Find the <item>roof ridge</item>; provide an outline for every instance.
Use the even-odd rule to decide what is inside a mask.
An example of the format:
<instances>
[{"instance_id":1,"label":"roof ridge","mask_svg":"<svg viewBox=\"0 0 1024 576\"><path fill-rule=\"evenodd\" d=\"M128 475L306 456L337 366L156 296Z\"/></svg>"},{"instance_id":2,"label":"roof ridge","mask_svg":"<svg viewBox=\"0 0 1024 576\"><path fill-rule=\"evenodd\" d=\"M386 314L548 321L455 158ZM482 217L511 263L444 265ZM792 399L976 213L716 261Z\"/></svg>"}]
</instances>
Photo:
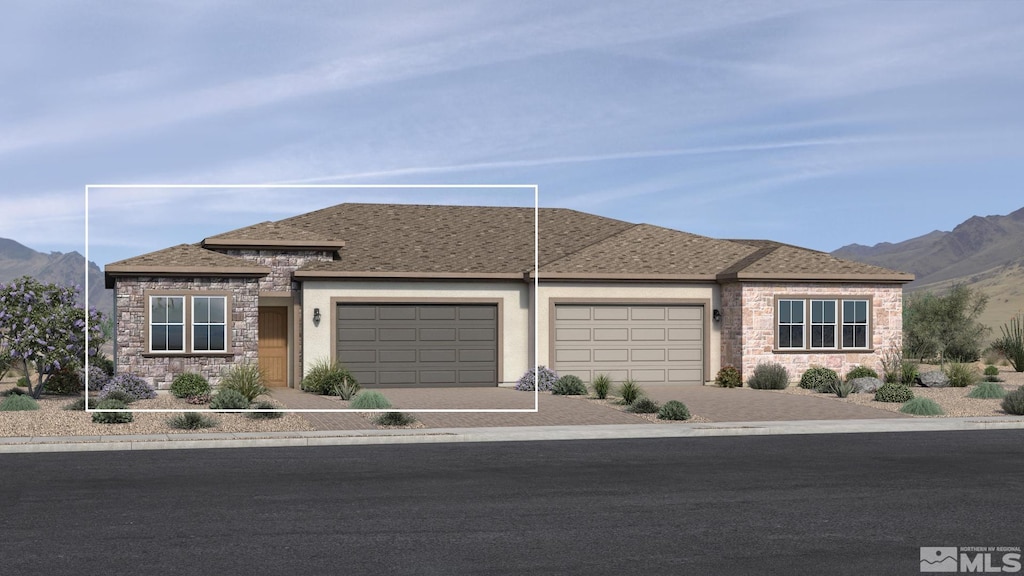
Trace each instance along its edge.
<instances>
[{"instance_id":1,"label":"roof ridge","mask_svg":"<svg viewBox=\"0 0 1024 576\"><path fill-rule=\"evenodd\" d=\"M770 245L758 248L753 252L743 257L720 272L719 275L723 275L736 274L779 249L782 245ZM739 244L743 243L731 240L725 240L725 241ZM753 245L748 244L746 245L753 247Z\"/></svg>"}]
</instances>

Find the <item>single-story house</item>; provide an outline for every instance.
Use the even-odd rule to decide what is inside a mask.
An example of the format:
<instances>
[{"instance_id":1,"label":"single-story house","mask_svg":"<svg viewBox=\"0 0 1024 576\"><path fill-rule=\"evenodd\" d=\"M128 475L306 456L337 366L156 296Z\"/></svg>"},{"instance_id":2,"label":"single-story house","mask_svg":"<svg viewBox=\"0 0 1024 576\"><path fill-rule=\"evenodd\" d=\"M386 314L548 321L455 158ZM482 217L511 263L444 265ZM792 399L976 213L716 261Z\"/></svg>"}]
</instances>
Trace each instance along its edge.
<instances>
[{"instance_id":1,"label":"single-story house","mask_svg":"<svg viewBox=\"0 0 1024 576\"><path fill-rule=\"evenodd\" d=\"M794 379L813 364L843 372L860 363L877 367L883 350L901 345L903 286L913 275L832 257L825 253L770 241L715 239L647 224L636 224L568 209L539 209L539 269L535 269L534 208L346 203L277 221L261 223L106 265L104 282L115 291L115 366L165 389L179 372L196 371L215 381L230 364L258 361L271 385L298 387L305 369L318 360L342 361L365 387L510 386L535 362L589 381L599 372L644 383L707 384L725 364L735 366L747 377L759 362L785 364Z\"/></svg>"}]
</instances>

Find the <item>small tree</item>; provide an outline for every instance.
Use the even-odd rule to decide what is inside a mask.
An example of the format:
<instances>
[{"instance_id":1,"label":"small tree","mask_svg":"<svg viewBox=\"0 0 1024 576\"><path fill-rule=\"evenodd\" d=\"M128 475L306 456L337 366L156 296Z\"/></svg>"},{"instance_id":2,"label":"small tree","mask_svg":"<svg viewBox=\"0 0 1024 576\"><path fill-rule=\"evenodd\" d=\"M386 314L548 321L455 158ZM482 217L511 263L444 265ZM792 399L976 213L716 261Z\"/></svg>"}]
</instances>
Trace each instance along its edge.
<instances>
[{"instance_id":1,"label":"small tree","mask_svg":"<svg viewBox=\"0 0 1024 576\"><path fill-rule=\"evenodd\" d=\"M988 302L988 296L963 284L954 286L945 296L939 296L928 291L908 296L904 306L904 344L907 355L921 360L938 355L941 364L947 358L951 357L961 361L975 361L980 354L981 341L989 329L977 321Z\"/></svg>"},{"instance_id":2,"label":"small tree","mask_svg":"<svg viewBox=\"0 0 1024 576\"><path fill-rule=\"evenodd\" d=\"M87 355L96 356L104 340L101 325L103 318L94 308L89 311L89 350L86 350L86 311L75 303L79 289L41 283L26 276L0 286L0 352L12 363L22 368L29 380L29 392L35 399L40 397L49 378L63 368L82 369ZM33 384L30 368L34 369L36 378Z\"/></svg>"}]
</instances>

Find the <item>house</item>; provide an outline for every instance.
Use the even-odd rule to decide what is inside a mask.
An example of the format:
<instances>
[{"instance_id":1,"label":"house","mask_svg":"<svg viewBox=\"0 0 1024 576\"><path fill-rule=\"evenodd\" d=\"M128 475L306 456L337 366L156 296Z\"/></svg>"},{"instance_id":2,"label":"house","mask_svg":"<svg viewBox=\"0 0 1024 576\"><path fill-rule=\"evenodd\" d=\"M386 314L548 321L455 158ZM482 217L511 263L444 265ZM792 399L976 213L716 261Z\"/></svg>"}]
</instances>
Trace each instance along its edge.
<instances>
[{"instance_id":1,"label":"house","mask_svg":"<svg viewBox=\"0 0 1024 576\"><path fill-rule=\"evenodd\" d=\"M903 285L914 278L909 274L834 258L828 254L770 241L714 239L646 224L635 224L567 209L539 210L539 273L534 272L534 208L421 205L343 204L274 222L266 222L106 265L104 282L115 291L115 366L165 389L179 372L195 371L215 380L227 365L258 361L272 385L298 387L305 367L320 359L343 361L363 385L374 387L511 385L535 362L588 380L602 372L618 381L628 376L642 383L706 384L723 365L734 365L747 376L759 362L781 362L795 378L811 364L843 372L860 363L877 367L882 352L901 343Z\"/></svg>"}]
</instances>

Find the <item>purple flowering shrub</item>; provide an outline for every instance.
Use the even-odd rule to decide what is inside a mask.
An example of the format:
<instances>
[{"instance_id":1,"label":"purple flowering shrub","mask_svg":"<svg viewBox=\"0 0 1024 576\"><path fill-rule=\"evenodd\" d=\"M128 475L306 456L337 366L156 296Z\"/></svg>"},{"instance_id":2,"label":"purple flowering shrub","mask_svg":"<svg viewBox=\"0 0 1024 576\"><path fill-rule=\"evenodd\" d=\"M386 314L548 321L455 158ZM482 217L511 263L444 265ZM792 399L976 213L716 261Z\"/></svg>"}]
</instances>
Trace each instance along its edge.
<instances>
[{"instance_id":1,"label":"purple flowering shrub","mask_svg":"<svg viewBox=\"0 0 1024 576\"><path fill-rule=\"evenodd\" d=\"M544 366L538 366L538 375L535 375L533 369L528 370L517 382L514 389L522 391L532 391L536 388L541 391L548 391L552 390L559 377L556 372Z\"/></svg>"},{"instance_id":2,"label":"purple flowering shrub","mask_svg":"<svg viewBox=\"0 0 1024 576\"><path fill-rule=\"evenodd\" d=\"M100 400L104 399L107 394L116 390L123 392L136 400L157 398L156 390L139 377L129 374L119 374L111 378L102 388L99 395Z\"/></svg>"},{"instance_id":3,"label":"purple flowering shrub","mask_svg":"<svg viewBox=\"0 0 1024 576\"><path fill-rule=\"evenodd\" d=\"M88 375L88 385L90 391L99 391L110 381L111 377L104 368L95 364L90 364Z\"/></svg>"}]
</instances>

